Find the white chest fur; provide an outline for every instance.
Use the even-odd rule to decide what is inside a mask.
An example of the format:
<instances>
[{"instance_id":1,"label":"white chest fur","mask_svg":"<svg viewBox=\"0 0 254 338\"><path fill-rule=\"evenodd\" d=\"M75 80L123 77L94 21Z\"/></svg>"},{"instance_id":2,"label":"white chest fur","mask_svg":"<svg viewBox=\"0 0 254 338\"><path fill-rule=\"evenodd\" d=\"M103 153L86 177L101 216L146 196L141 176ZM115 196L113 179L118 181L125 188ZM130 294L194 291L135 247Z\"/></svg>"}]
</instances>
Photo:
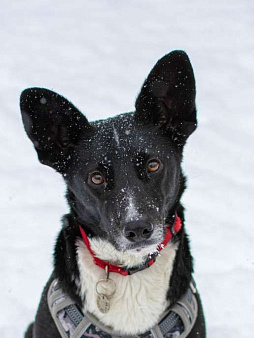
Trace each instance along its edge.
<instances>
[{"instance_id":1,"label":"white chest fur","mask_svg":"<svg viewBox=\"0 0 254 338\"><path fill-rule=\"evenodd\" d=\"M80 288L81 296L85 301L83 312L88 311L94 315L104 324L123 335L133 335L144 332L156 324L160 316L167 307L166 294L169 287L169 282L175 257L177 246L169 244L165 249L161 251L161 256L157 257L156 263L149 268L129 276L124 276L114 273L110 273L110 277L116 284L116 291L114 295L110 300L110 309L108 313L101 313L97 306L96 284L100 279L105 278L105 272L99 267L94 264L93 259L91 255L82 241L78 239L77 244L78 265L80 273ZM111 245L108 243L96 243L91 243L92 248L96 253L96 246L99 244L101 248L107 248L108 253ZM137 253L128 260L127 265L136 260ZM111 252L111 257L115 257L114 253Z\"/></svg>"}]
</instances>

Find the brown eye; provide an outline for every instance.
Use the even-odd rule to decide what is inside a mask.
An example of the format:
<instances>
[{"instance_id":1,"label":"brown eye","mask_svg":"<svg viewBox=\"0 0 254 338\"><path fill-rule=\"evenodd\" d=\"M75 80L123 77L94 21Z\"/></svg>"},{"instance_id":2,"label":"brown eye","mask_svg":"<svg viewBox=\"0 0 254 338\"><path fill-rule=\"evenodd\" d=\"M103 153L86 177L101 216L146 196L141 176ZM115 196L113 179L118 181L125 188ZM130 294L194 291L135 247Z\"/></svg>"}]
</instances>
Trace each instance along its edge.
<instances>
[{"instance_id":1,"label":"brown eye","mask_svg":"<svg viewBox=\"0 0 254 338\"><path fill-rule=\"evenodd\" d=\"M102 175L98 172L94 172L96 173L91 174L91 180L95 185L99 185L103 183L104 183L104 179Z\"/></svg>"},{"instance_id":2,"label":"brown eye","mask_svg":"<svg viewBox=\"0 0 254 338\"><path fill-rule=\"evenodd\" d=\"M158 171L158 170L160 166L160 162L157 160L150 160L147 165L147 168L148 172L154 172Z\"/></svg>"}]
</instances>

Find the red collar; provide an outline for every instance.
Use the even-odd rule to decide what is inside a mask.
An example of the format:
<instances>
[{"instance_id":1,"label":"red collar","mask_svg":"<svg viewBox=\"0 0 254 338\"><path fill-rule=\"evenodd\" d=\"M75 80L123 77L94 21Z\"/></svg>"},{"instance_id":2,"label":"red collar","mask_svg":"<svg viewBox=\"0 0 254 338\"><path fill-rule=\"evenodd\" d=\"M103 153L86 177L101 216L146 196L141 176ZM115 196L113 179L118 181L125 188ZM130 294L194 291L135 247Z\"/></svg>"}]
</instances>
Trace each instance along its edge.
<instances>
[{"instance_id":1,"label":"red collar","mask_svg":"<svg viewBox=\"0 0 254 338\"><path fill-rule=\"evenodd\" d=\"M81 226L79 226L81 234L81 235L86 246L93 258L95 264L105 270L106 267L108 267L108 272L111 272L118 273L125 276L134 274L134 273L145 269L153 265L160 251L168 244L172 237L178 233L181 230L182 224L180 217L176 215L174 224L171 229L168 226L167 229L166 234L164 239L162 243L158 245L156 251L150 255L149 255L147 259L141 266L135 267L129 269L115 265L111 264L108 262L102 260L95 256L95 254L91 248L91 246L88 238L84 230Z\"/></svg>"}]
</instances>

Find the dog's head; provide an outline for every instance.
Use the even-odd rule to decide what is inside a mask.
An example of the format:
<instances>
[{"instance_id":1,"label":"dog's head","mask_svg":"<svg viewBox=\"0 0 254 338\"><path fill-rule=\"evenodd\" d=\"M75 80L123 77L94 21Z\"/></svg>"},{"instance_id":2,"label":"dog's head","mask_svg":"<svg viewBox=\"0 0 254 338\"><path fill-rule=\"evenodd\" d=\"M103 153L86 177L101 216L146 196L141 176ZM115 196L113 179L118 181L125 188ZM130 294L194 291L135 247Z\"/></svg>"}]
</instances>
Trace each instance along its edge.
<instances>
[{"instance_id":1,"label":"dog's head","mask_svg":"<svg viewBox=\"0 0 254 338\"><path fill-rule=\"evenodd\" d=\"M21 96L21 112L26 132L33 143L41 163L52 167L62 174L67 185L67 195L72 213L91 235L106 239L119 251L136 250L160 243L165 235L165 225L175 213L179 200L183 182L181 167L182 150L187 138L196 129L195 82L193 72L188 56L183 51L174 51L160 59L147 78L136 101L136 109L134 113L128 113L106 120L89 123L74 105L63 97L49 90L40 88L31 88L24 91Z\"/></svg>"}]
</instances>

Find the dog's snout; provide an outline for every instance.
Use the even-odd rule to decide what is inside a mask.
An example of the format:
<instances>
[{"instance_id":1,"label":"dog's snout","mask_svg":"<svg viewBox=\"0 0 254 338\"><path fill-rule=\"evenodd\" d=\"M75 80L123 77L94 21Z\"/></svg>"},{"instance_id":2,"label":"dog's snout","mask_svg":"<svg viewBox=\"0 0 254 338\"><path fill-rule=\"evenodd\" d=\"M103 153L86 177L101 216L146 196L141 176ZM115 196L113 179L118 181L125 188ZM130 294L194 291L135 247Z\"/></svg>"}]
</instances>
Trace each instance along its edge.
<instances>
[{"instance_id":1,"label":"dog's snout","mask_svg":"<svg viewBox=\"0 0 254 338\"><path fill-rule=\"evenodd\" d=\"M140 242L144 240L145 239L149 239L151 236L153 232L153 226L147 222L140 220L138 221L132 221L127 223L124 230L124 234L127 239L132 242Z\"/></svg>"}]
</instances>

